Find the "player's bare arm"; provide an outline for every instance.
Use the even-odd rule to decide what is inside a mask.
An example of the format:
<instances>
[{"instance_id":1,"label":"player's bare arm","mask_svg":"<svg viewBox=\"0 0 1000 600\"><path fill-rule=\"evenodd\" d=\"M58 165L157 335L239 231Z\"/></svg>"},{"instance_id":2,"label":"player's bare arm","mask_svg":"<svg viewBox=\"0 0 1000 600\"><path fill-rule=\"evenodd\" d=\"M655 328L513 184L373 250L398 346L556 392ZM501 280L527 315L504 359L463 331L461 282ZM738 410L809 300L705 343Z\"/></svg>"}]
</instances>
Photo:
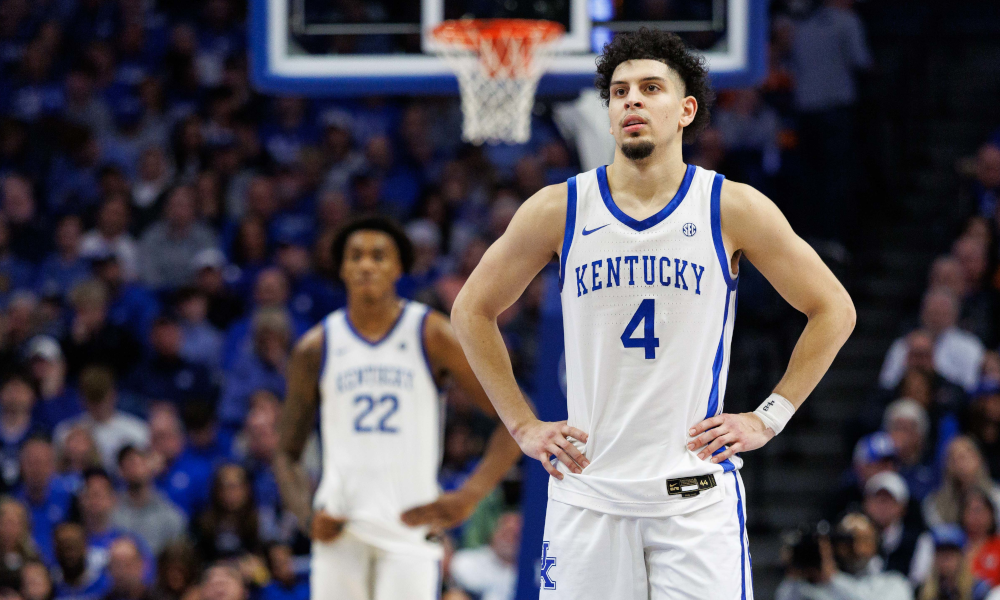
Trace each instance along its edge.
<instances>
[{"instance_id":1,"label":"player's bare arm","mask_svg":"<svg viewBox=\"0 0 1000 600\"><path fill-rule=\"evenodd\" d=\"M560 184L546 187L527 200L517 212L503 236L492 245L469 278L456 300L452 313L454 329L470 365L504 424L522 451L530 457L539 460L549 474L559 479L564 476L548 461L553 455L574 473L580 473L590 463L567 438L587 442L587 434L562 422L541 422L533 413L516 382L509 357L497 324L497 317L518 299L532 280L561 249L566 216L567 184Z\"/></svg>"},{"instance_id":2,"label":"player's bare arm","mask_svg":"<svg viewBox=\"0 0 1000 600\"><path fill-rule=\"evenodd\" d=\"M752 187L726 180L722 187L720 205L723 239L728 257L735 263L739 253L743 253L788 303L807 316L808 322L793 351L786 372L774 390L797 409L818 384L853 329L855 322L854 305L844 287L811 247L795 233L774 203ZM688 432L694 438L687 446L694 451L700 448L699 457L719 463L736 453L756 449L767 443L776 434L754 413L722 414L702 421ZM711 455L724 445L729 447L717 455Z\"/></svg>"},{"instance_id":3,"label":"player's bare arm","mask_svg":"<svg viewBox=\"0 0 1000 600\"><path fill-rule=\"evenodd\" d=\"M426 524L437 530L449 529L461 523L471 515L480 501L495 488L521 456L520 450L502 423L498 425L488 442L483 458L463 486L454 492L442 494L435 502L408 510L402 516L403 523L413 526ZM450 324L444 315L433 311L428 314L425 332L425 345L433 372L445 374L467 393L484 413L495 418L497 413L475 375Z\"/></svg>"},{"instance_id":4,"label":"player's bare arm","mask_svg":"<svg viewBox=\"0 0 1000 600\"><path fill-rule=\"evenodd\" d=\"M311 504L312 492L310 479L301 461L304 448L314 428L319 399L318 383L325 340L322 325L317 325L308 331L295 345L288 365L287 390L279 425L279 450L276 455L273 466L281 497L286 509L296 516L301 528L314 539L326 542L333 541L342 531L345 521L322 512L313 515Z\"/></svg>"}]
</instances>

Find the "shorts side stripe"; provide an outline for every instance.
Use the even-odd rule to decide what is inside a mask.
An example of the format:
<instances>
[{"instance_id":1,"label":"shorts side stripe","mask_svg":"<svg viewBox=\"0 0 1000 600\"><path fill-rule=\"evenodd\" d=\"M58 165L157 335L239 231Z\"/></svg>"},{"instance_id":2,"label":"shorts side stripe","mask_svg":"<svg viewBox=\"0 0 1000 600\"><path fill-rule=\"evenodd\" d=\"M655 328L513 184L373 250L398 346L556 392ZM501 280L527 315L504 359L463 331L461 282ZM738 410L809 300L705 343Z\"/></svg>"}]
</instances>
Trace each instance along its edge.
<instances>
[{"instance_id":1,"label":"shorts side stripe","mask_svg":"<svg viewBox=\"0 0 1000 600\"><path fill-rule=\"evenodd\" d=\"M739 521L740 533L741 559L741 600L747 600L746 579L747 575L746 570L746 550L745 521L743 508L742 495L740 491L740 483L738 473L734 473L734 479L737 497L737 512Z\"/></svg>"}]
</instances>

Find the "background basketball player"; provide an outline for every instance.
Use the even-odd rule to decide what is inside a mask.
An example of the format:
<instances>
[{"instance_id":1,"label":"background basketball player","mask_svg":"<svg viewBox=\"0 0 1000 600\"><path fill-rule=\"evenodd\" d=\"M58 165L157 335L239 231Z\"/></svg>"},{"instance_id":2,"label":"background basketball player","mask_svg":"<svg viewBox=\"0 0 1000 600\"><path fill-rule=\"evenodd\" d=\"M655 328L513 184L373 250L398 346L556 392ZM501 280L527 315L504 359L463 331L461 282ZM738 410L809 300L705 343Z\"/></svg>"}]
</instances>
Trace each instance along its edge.
<instances>
[{"instance_id":1,"label":"background basketball player","mask_svg":"<svg viewBox=\"0 0 1000 600\"><path fill-rule=\"evenodd\" d=\"M470 368L446 318L419 303L403 301L396 294L396 283L413 263L413 250L404 232L388 219L370 216L344 227L333 244L334 259L348 294L347 308L334 312L297 342L289 367L288 388L281 426L281 452L274 466L284 502L313 536L311 597L316 600L423 600L439 597L441 546L427 539L429 532L452 527L465 520L521 455L505 428L498 426L479 465L459 491L440 495L436 477L440 465L443 411L436 384L450 376L488 415L496 414ZM311 483L299 461L319 410L324 473L311 507Z\"/></svg>"},{"instance_id":2,"label":"background basketball player","mask_svg":"<svg viewBox=\"0 0 1000 600\"><path fill-rule=\"evenodd\" d=\"M540 460L551 476L541 567L542 596L554 598L744 600L752 595L738 452L760 448L780 430L822 377L853 328L855 316L851 298L811 247L795 234L774 204L754 189L683 162L682 143L707 123L711 94L703 61L688 51L677 36L656 30L614 37L598 61L597 87L608 103L611 131L617 143L614 163L541 190L522 206L505 233L488 251L458 297L453 312L455 326L470 361L502 419L526 455ZM771 395L753 414L722 413L736 300L737 265L744 254L791 305L809 317L784 376ZM554 255L560 256L568 390L569 422L545 423L535 418L516 385L496 320Z\"/></svg>"}]
</instances>

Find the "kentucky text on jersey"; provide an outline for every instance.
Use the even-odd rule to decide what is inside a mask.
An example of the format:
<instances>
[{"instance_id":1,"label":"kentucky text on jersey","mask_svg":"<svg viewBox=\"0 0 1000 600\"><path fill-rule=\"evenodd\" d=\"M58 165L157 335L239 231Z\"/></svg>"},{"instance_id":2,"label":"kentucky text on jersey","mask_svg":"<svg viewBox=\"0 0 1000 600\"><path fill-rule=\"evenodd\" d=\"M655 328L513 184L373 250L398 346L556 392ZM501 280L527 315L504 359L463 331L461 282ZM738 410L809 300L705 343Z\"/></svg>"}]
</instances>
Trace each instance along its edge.
<instances>
[{"instance_id":1,"label":"kentucky text on jersey","mask_svg":"<svg viewBox=\"0 0 1000 600\"><path fill-rule=\"evenodd\" d=\"M336 386L338 392L350 391L361 386L380 385L398 387L404 389L413 389L413 374L411 370L390 366L371 365L360 368L349 369L336 374Z\"/></svg>"},{"instance_id":2,"label":"kentucky text on jersey","mask_svg":"<svg viewBox=\"0 0 1000 600\"><path fill-rule=\"evenodd\" d=\"M671 286L700 295L702 278L706 268L683 259L651 255L626 255L597 260L575 267L577 290L577 297L603 289L622 286L623 279L628 286L642 285L667 287ZM642 279L637 279L640 261L642 265ZM625 270L622 274L623 262ZM689 288L689 280L692 284Z\"/></svg>"}]
</instances>

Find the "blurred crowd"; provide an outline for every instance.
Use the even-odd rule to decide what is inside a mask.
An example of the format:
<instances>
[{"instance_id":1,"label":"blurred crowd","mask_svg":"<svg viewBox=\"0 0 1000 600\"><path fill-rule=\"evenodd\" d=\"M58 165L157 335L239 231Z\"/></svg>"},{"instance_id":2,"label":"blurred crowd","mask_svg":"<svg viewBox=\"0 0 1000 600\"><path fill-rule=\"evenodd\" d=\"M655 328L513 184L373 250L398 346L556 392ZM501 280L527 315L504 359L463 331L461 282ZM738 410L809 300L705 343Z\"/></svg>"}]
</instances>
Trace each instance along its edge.
<instances>
[{"instance_id":1,"label":"blurred crowd","mask_svg":"<svg viewBox=\"0 0 1000 600\"><path fill-rule=\"evenodd\" d=\"M827 506L828 522L792 533L785 541L789 575L777 593L782 600L831 598L945 600L995 600L1000 597L1000 388L1000 258L997 239L1000 234L1000 135L995 134L959 166L965 177L957 194L956 209L968 216L947 252L935 258L927 274L927 284L920 307L906 333L894 341L883 360L877 390L851 427L863 435L855 446L851 466Z\"/></svg>"}]
</instances>

